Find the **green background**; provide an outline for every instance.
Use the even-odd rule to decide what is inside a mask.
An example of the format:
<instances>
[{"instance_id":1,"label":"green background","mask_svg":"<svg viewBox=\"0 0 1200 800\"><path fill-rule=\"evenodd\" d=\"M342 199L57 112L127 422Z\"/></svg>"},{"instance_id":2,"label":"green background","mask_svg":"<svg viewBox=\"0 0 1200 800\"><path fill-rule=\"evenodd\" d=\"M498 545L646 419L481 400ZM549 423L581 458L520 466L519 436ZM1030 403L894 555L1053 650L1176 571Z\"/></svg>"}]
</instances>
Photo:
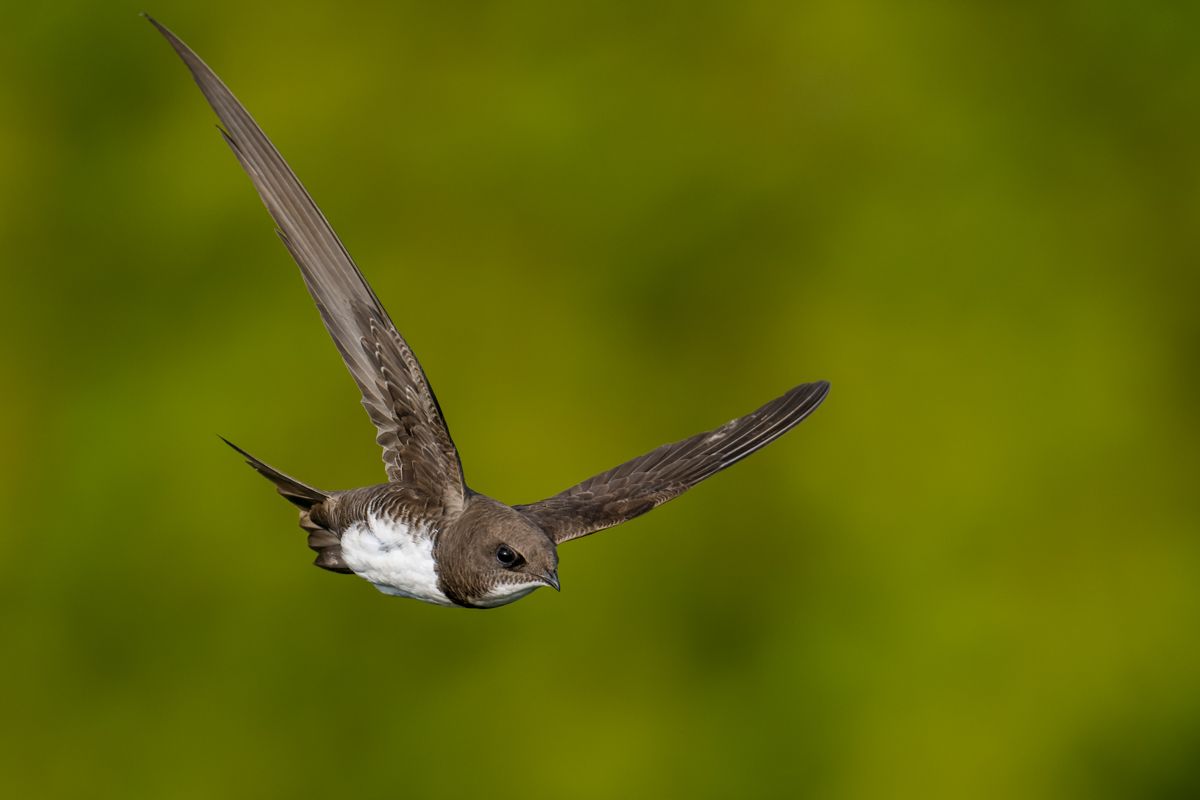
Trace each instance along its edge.
<instances>
[{"instance_id":1,"label":"green background","mask_svg":"<svg viewBox=\"0 0 1200 800\"><path fill-rule=\"evenodd\" d=\"M246 103L313 192L415 349L439 394L474 488L510 502L529 502L659 444L721 423L808 379L833 382L828 403L785 439L658 512L562 549L563 588L484 614L385 598L363 582L313 569L292 509L217 440L218 432L294 475L331 490L382 480L372 429L286 253L178 58L128 3L27 3L7 8L0 43L0 216L4 301L0 322L1 683L0 788L7 797L457 797L1177 798L1200 794L1200 519L1197 404L1200 167L1200 5L1174 2L382 3L158 2L147 8L200 52Z\"/></svg>"}]
</instances>

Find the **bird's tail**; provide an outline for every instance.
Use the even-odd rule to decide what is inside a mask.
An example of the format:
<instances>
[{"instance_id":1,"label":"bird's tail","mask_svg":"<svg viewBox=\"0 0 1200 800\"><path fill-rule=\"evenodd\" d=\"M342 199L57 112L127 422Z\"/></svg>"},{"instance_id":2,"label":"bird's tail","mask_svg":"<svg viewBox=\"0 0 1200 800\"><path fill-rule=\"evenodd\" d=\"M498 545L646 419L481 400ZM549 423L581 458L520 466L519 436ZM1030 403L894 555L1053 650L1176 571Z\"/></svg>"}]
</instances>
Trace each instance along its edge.
<instances>
[{"instance_id":1,"label":"bird's tail","mask_svg":"<svg viewBox=\"0 0 1200 800\"><path fill-rule=\"evenodd\" d=\"M330 571L349 574L353 571L342 560L340 538L329 525L330 504L326 502L332 499L333 495L311 487L273 468L221 437L223 441L245 458L250 466L273 483L281 496L300 508L300 527L308 533L308 546L317 553L316 566Z\"/></svg>"},{"instance_id":2,"label":"bird's tail","mask_svg":"<svg viewBox=\"0 0 1200 800\"><path fill-rule=\"evenodd\" d=\"M222 437L223 441L242 456L250 466L273 483L280 495L303 510L309 510L315 505L323 502L330 498L329 494L305 484L269 466Z\"/></svg>"}]
</instances>

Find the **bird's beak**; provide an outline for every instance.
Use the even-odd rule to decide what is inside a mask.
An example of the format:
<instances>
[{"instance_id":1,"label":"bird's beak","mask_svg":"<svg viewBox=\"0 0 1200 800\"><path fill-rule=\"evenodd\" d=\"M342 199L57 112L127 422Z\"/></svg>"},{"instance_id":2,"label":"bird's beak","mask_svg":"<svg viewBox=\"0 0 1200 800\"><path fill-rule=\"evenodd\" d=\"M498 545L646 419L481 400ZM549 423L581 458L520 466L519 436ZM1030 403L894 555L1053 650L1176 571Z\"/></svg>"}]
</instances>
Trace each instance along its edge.
<instances>
[{"instance_id":1,"label":"bird's beak","mask_svg":"<svg viewBox=\"0 0 1200 800\"><path fill-rule=\"evenodd\" d=\"M551 570L540 576L540 579L548 586L552 588L556 591L561 591L556 568L555 570Z\"/></svg>"}]
</instances>

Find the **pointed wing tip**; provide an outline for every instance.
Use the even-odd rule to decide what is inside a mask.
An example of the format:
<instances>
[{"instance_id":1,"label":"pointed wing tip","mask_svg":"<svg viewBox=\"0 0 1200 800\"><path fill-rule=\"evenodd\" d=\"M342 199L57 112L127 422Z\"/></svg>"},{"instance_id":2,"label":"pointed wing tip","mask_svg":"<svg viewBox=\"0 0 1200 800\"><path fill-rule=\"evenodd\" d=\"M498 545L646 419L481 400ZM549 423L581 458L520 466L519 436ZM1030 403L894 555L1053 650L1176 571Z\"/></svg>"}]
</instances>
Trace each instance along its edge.
<instances>
[{"instance_id":1,"label":"pointed wing tip","mask_svg":"<svg viewBox=\"0 0 1200 800\"><path fill-rule=\"evenodd\" d=\"M173 33L148 13L144 11L140 11L138 14L156 28L159 32L170 40L176 39Z\"/></svg>"},{"instance_id":2,"label":"pointed wing tip","mask_svg":"<svg viewBox=\"0 0 1200 800\"><path fill-rule=\"evenodd\" d=\"M142 17L155 27L184 61L194 75L198 68L203 68L203 63L195 53L177 36L167 27L145 12L139 12Z\"/></svg>"},{"instance_id":3,"label":"pointed wing tip","mask_svg":"<svg viewBox=\"0 0 1200 800\"><path fill-rule=\"evenodd\" d=\"M818 381L802 384L796 387L793 392L804 395L806 403L811 404L813 408L822 403L829 393L831 386L830 382L825 380L818 380Z\"/></svg>"},{"instance_id":4,"label":"pointed wing tip","mask_svg":"<svg viewBox=\"0 0 1200 800\"><path fill-rule=\"evenodd\" d=\"M250 458L249 454L232 442L219 434L217 434L218 438L228 446L244 457L246 458Z\"/></svg>"}]
</instances>

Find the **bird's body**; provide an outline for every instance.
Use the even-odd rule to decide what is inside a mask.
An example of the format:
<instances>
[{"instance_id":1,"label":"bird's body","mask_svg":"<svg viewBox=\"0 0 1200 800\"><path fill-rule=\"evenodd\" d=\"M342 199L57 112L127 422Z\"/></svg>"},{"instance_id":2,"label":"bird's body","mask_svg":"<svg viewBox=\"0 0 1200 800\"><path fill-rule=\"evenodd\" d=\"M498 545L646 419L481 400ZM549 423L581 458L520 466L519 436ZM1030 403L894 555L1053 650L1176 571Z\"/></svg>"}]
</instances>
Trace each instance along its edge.
<instances>
[{"instance_id":1,"label":"bird's body","mask_svg":"<svg viewBox=\"0 0 1200 800\"><path fill-rule=\"evenodd\" d=\"M515 572L516 580L498 582L474 581L455 568L457 559L446 548L458 549L464 524L469 529L475 518L484 514L493 529L508 529L507 539L518 539L517 530L543 547L522 548L530 552L554 553L554 543L539 530L520 530L528 525L517 511L477 493L467 498L464 512L451 516L414 512L402 493L396 493L394 485L386 484L336 495L332 502L343 507L336 526L340 559L348 570L368 581L384 594L407 597L441 605L460 605L484 608L502 605L525 596L540 586L557 584L555 556L535 574Z\"/></svg>"},{"instance_id":2,"label":"bird's body","mask_svg":"<svg viewBox=\"0 0 1200 800\"><path fill-rule=\"evenodd\" d=\"M353 522L338 534L343 561L348 568L386 594L406 597L440 605L454 604L440 588L433 552L437 530L426 521L369 514L366 519Z\"/></svg>"},{"instance_id":3,"label":"bird's body","mask_svg":"<svg viewBox=\"0 0 1200 800\"><path fill-rule=\"evenodd\" d=\"M359 575L384 593L441 605L488 608L510 603L545 585L559 589L557 544L622 523L665 502L772 441L799 423L823 401L829 386L823 381L800 385L757 410L711 431L663 446L534 504L510 506L467 488L457 452L436 399L417 360L312 199L254 121L214 73L170 31L151 19L183 60L225 127L221 132L253 182L299 268L325 324L361 392L363 404L376 427L389 480L385 484L337 492L321 491L281 473L231 444L300 511L300 524L317 556L315 564L329 571Z\"/></svg>"},{"instance_id":4,"label":"bird's body","mask_svg":"<svg viewBox=\"0 0 1200 800\"><path fill-rule=\"evenodd\" d=\"M410 519L404 513L394 514L368 512L365 518L352 521L339 535L342 560L351 571L368 581L384 594L406 597L440 605L462 604L484 609L506 604L525 596L547 582L539 577L514 583L502 583L469 597L443 586L435 555L436 544L440 541L439 530L432 521L425 519Z\"/></svg>"}]
</instances>

